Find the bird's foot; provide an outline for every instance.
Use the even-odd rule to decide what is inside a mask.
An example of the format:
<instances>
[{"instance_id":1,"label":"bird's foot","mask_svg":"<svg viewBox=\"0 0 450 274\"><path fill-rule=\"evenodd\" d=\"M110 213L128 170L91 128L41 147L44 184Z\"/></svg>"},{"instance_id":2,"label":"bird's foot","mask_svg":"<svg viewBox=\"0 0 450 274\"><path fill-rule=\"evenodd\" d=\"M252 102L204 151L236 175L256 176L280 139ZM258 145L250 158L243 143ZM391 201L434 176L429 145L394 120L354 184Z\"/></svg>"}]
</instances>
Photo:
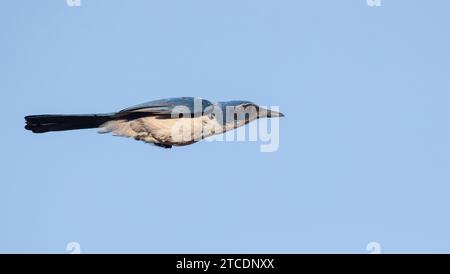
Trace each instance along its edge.
<instances>
[{"instance_id":1,"label":"bird's foot","mask_svg":"<svg viewBox=\"0 0 450 274\"><path fill-rule=\"evenodd\" d=\"M168 149L172 148L172 145L165 144L159 143L154 143L155 146L156 144L156 146Z\"/></svg>"}]
</instances>

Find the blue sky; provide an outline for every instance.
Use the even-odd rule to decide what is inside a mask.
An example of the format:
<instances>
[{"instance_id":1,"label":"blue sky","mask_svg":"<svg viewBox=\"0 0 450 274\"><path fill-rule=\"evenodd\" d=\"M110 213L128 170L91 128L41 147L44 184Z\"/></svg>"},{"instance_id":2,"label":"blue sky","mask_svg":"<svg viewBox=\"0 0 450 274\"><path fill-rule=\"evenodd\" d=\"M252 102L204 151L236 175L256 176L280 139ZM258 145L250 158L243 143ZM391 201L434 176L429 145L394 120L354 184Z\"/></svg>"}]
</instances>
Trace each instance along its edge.
<instances>
[{"instance_id":1,"label":"blue sky","mask_svg":"<svg viewBox=\"0 0 450 274\"><path fill-rule=\"evenodd\" d=\"M374 241L380 244L384 253L411 252L450 252L450 133L449 124L450 78L449 1L381 0L381 7L369 7L365 0L275 1L264 0L198 1L157 1L81 0L81 7L68 7L65 0L16 1L7 0L0 7L0 83L2 134L0 162L0 252L66 253L67 242L79 242L83 253L109 252L142 253L309 253L367 253L366 244ZM85 113L110 112L150 100L176 96L199 96L213 101L237 99L250 100L260 104L278 106L285 115L280 124L280 149L275 153L260 153L258 142L203 142L187 147L165 150L128 139L98 134L93 130L35 135L23 129L25 115L47 113Z\"/></svg>"}]
</instances>

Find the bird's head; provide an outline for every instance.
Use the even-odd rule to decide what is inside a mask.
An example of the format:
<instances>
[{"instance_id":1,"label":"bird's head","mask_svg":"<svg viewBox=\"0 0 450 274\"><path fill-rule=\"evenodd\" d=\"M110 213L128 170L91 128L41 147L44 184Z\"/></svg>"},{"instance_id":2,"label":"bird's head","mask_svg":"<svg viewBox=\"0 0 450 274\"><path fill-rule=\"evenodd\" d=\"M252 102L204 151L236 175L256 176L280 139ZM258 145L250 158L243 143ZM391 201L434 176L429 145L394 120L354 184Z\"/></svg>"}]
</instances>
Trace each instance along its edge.
<instances>
[{"instance_id":1,"label":"bird's head","mask_svg":"<svg viewBox=\"0 0 450 274\"><path fill-rule=\"evenodd\" d=\"M254 103L249 101L233 100L235 101L219 102L218 105L222 114L223 122L227 124L228 123L235 122L239 126L260 118L268 118L285 117L282 113L277 111L271 110L261 107Z\"/></svg>"}]
</instances>

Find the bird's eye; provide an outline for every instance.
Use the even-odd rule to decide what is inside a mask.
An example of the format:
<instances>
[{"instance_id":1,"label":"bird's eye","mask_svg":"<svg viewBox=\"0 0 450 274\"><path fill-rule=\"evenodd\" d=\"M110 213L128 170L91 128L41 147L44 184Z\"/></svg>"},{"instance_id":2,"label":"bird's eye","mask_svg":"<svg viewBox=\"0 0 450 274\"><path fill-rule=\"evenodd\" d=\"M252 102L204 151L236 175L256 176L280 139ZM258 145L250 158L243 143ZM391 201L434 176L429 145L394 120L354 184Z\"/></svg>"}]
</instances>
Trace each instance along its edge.
<instances>
[{"instance_id":1,"label":"bird's eye","mask_svg":"<svg viewBox=\"0 0 450 274\"><path fill-rule=\"evenodd\" d=\"M209 119L211 119L211 120L215 118L215 113L210 113L209 115Z\"/></svg>"}]
</instances>

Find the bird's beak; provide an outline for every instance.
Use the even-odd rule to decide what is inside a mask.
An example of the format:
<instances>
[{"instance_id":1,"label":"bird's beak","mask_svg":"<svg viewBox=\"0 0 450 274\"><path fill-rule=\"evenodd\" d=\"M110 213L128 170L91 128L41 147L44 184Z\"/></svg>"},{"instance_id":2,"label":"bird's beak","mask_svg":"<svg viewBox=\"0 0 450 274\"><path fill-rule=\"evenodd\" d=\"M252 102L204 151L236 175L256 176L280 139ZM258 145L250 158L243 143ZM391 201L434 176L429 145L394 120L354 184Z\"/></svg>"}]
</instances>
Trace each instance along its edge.
<instances>
[{"instance_id":1,"label":"bird's beak","mask_svg":"<svg viewBox=\"0 0 450 274\"><path fill-rule=\"evenodd\" d=\"M284 117L285 115L283 113L275 111L262 108L260 108L259 113L259 117L262 118L266 117L269 118Z\"/></svg>"}]
</instances>

